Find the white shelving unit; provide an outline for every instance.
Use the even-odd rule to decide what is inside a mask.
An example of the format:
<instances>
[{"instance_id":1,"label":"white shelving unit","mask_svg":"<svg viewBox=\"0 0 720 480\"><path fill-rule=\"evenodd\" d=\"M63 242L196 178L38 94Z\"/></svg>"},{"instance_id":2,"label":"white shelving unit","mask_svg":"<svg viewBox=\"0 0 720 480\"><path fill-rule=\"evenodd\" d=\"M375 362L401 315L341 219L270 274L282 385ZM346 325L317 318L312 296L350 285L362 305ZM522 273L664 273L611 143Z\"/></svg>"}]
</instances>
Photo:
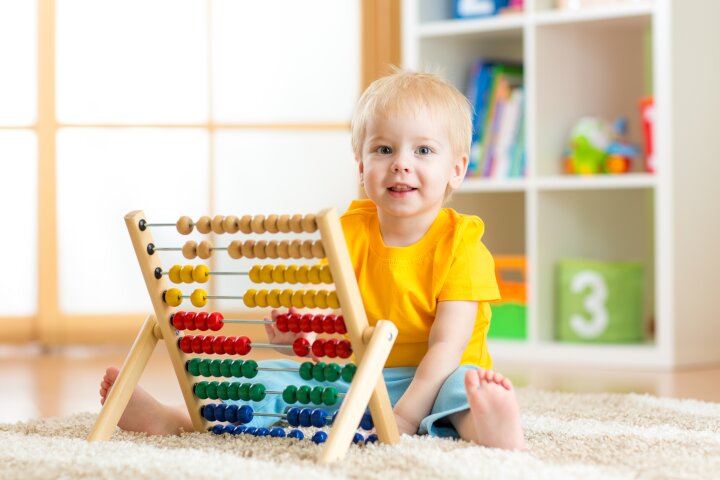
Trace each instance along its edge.
<instances>
[{"instance_id":1,"label":"white shelving unit","mask_svg":"<svg viewBox=\"0 0 720 480\"><path fill-rule=\"evenodd\" d=\"M453 200L453 208L483 217L487 227L485 242L495 254L525 254L528 264L528 339L523 341L491 341L491 351L497 361L525 361L611 367L668 368L720 362L720 311L716 286L720 263L720 159L715 159L720 99L720 31L715 24L720 15L720 2L709 0L630 0L622 4L568 11L556 10L554 0L526 0L525 13L487 18L460 20L452 19L452 0L403 0L403 63L408 69L438 71L465 92L472 62L480 57L522 61L525 68L527 171L523 179L468 179ZM555 340L555 264L566 257L642 261L645 273L645 321L652 326L643 344L566 344ZM655 134L656 174L644 173L640 164L629 174L582 177L563 174L560 158L569 130L577 119L588 114L610 120L621 115L628 117L632 141L641 144L639 100L646 95L654 96L656 108Z\"/></svg>"}]
</instances>

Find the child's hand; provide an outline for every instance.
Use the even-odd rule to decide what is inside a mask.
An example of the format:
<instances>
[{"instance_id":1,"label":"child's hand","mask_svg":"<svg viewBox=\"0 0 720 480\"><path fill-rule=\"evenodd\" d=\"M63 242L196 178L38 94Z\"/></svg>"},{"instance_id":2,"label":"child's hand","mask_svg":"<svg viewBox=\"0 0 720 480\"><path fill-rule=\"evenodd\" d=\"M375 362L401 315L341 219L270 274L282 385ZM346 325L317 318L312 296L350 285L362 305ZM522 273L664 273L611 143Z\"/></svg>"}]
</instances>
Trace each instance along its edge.
<instances>
[{"instance_id":1,"label":"child's hand","mask_svg":"<svg viewBox=\"0 0 720 480\"><path fill-rule=\"evenodd\" d=\"M264 324L268 338L268 342L272 344L283 345L290 345L286 347L278 347L275 350L286 355L293 356L295 355L292 349L293 342L298 338L304 338L308 340L311 345L318 335L314 332L280 332L274 324ZM282 313L276 310L272 310L271 314L271 318L275 323L278 316ZM299 313L297 309L293 307L289 309L288 314L292 314ZM318 360L311 351L313 361L317 362Z\"/></svg>"}]
</instances>

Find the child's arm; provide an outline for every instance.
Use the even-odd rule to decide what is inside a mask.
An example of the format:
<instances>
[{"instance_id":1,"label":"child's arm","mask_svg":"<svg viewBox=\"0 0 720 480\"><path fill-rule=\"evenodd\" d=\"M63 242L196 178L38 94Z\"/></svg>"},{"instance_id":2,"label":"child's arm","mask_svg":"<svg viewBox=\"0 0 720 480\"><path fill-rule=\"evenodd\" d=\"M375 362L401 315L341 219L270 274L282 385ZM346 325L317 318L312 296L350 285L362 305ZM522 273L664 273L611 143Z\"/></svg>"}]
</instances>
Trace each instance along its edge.
<instances>
[{"instance_id":1,"label":"child's arm","mask_svg":"<svg viewBox=\"0 0 720 480\"><path fill-rule=\"evenodd\" d=\"M395 406L394 411L401 433L415 434L422 419L429 414L441 387L447 378L458 366L473 332L478 306L478 302L464 301L446 301L438 303L435 319L430 331L428 350L418 366L416 374L407 390Z\"/></svg>"}]
</instances>

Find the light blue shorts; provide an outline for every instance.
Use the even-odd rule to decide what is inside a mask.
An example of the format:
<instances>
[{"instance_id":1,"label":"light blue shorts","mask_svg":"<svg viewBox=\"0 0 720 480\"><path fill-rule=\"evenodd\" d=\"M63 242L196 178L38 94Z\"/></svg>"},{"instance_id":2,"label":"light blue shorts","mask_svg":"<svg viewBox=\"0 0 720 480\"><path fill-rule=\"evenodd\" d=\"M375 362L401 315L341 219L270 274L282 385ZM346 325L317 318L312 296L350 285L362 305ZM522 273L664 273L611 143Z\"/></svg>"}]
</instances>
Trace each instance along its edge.
<instances>
[{"instance_id":1,"label":"light blue shorts","mask_svg":"<svg viewBox=\"0 0 720 480\"><path fill-rule=\"evenodd\" d=\"M451 414L469 409L464 384L464 374L466 370L478 368L470 365L461 365L445 381L438 394L430 414L422 420L417 433L440 437L459 438L458 434L446 417ZM346 393L350 385L342 380L335 382L319 382L315 380L306 381L301 379L297 372L259 371L257 376L252 379L235 379L235 381L261 383L270 391L282 391L287 385L332 386L340 393ZM383 374L391 403L394 406L409 386L416 370L414 367L400 367L396 368L384 368ZM225 401L226 403L249 404L255 412L270 413L283 413L290 406L306 406L301 404L287 404L279 394L267 394L262 401L256 402ZM300 364L291 360L264 360L259 362L259 367L298 369ZM279 420L273 417L257 416L247 425L257 427L268 427ZM321 406L331 414L341 406L339 401L335 406Z\"/></svg>"}]
</instances>

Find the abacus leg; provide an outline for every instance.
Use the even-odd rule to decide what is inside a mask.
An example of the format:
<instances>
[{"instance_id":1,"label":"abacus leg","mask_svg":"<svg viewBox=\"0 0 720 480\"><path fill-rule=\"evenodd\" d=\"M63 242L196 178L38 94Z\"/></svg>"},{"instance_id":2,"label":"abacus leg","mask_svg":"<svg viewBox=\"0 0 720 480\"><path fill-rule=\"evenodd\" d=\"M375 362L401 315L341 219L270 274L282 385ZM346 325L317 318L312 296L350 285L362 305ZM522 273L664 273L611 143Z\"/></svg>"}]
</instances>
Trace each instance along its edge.
<instances>
[{"instance_id":1,"label":"abacus leg","mask_svg":"<svg viewBox=\"0 0 720 480\"><path fill-rule=\"evenodd\" d=\"M118 377L109 393L102 409L88 437L88 441L106 440L110 438L122 415L145 367L159 339L155 332L157 324L154 315L148 315L119 373Z\"/></svg>"},{"instance_id":2,"label":"abacus leg","mask_svg":"<svg viewBox=\"0 0 720 480\"><path fill-rule=\"evenodd\" d=\"M378 382L381 378L383 368L397 335L397 329L393 323L388 321L378 321L363 357L331 430L326 445L321 454L318 462L325 464L341 459L345 455L370 398L376 396ZM386 388L383 388L386 402L380 402L382 411L380 417L375 417L376 411L372 412L374 417L377 430L381 431L380 424L386 433L392 432L394 425L395 442L399 437Z\"/></svg>"}]
</instances>

